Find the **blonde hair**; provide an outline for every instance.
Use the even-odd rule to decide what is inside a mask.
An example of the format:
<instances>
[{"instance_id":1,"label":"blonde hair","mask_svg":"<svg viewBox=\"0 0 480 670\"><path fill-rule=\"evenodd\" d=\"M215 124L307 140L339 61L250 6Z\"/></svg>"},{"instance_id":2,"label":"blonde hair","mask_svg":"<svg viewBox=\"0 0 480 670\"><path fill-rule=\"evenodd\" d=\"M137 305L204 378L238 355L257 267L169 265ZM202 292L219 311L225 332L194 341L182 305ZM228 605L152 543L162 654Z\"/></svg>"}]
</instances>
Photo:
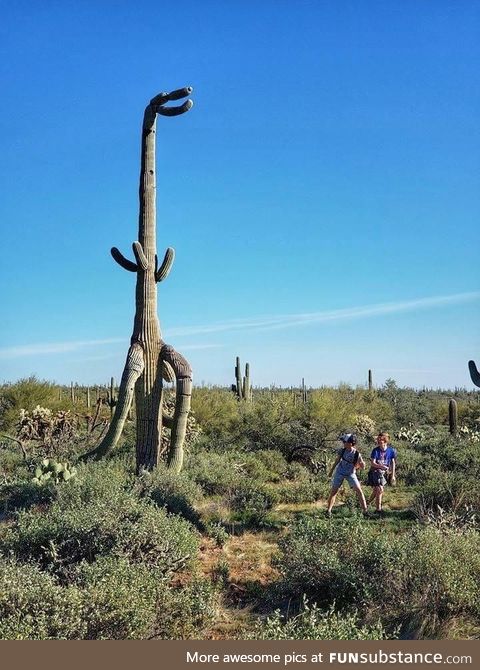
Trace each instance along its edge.
<instances>
[{"instance_id":1,"label":"blonde hair","mask_svg":"<svg viewBox=\"0 0 480 670\"><path fill-rule=\"evenodd\" d=\"M388 443L390 439L390 438L389 434L386 432L380 432L377 437L377 439L381 437L385 438Z\"/></svg>"}]
</instances>

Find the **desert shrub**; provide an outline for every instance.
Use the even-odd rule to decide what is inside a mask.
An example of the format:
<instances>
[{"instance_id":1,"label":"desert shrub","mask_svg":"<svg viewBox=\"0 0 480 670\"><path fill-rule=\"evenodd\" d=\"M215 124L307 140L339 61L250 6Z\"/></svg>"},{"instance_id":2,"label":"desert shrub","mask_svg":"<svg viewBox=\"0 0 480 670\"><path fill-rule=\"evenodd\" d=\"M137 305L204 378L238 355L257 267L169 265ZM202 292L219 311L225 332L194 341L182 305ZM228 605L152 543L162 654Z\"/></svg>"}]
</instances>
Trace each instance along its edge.
<instances>
[{"instance_id":1,"label":"desert shrub","mask_svg":"<svg viewBox=\"0 0 480 670\"><path fill-rule=\"evenodd\" d=\"M203 491L201 487L184 473L177 474L163 467L158 467L152 472L143 473L138 483L139 493L151 500L157 505L165 508L167 512L181 516L200 528L201 524L199 515L195 508L195 504L201 501L203 497Z\"/></svg>"},{"instance_id":2,"label":"desert shrub","mask_svg":"<svg viewBox=\"0 0 480 670\"><path fill-rule=\"evenodd\" d=\"M40 570L38 566L0 559L0 639L144 639L153 637L176 638L196 637L211 622L216 611L218 597L215 588L205 581L195 580L185 586L176 588L169 586L161 573L144 564L131 564L124 557L101 557L93 564L83 563L77 565L72 573L72 583L63 586L57 583L54 576Z\"/></svg>"},{"instance_id":3,"label":"desert shrub","mask_svg":"<svg viewBox=\"0 0 480 670\"><path fill-rule=\"evenodd\" d=\"M242 455L235 452L228 452L224 454L220 454L215 452L198 452L195 457L187 460L185 471L193 480L199 484L207 495L213 495L226 493L235 483L240 478L245 476L242 470Z\"/></svg>"},{"instance_id":4,"label":"desert shrub","mask_svg":"<svg viewBox=\"0 0 480 670\"><path fill-rule=\"evenodd\" d=\"M0 505L6 515L22 509L27 509L36 505L43 505L53 500L56 494L53 482L43 486L39 486L35 484L31 481L19 481L5 484L0 486Z\"/></svg>"},{"instance_id":5,"label":"desert shrub","mask_svg":"<svg viewBox=\"0 0 480 670\"><path fill-rule=\"evenodd\" d=\"M68 453L69 445L76 435L78 428L77 418L68 411L60 410L54 411L38 405L30 411L20 409L18 421L15 427L15 436L22 444L30 446L35 444L35 450L40 449L43 455L48 456L53 454L57 455Z\"/></svg>"},{"instance_id":6,"label":"desert shrub","mask_svg":"<svg viewBox=\"0 0 480 670\"><path fill-rule=\"evenodd\" d=\"M397 455L397 461L396 474L397 478L407 485L411 486L425 480L425 459L419 452L401 443L400 445L396 445ZM430 467L426 469L431 469Z\"/></svg>"},{"instance_id":7,"label":"desert shrub","mask_svg":"<svg viewBox=\"0 0 480 670\"><path fill-rule=\"evenodd\" d=\"M297 444L299 439L294 430L296 426L293 422L291 399L284 394L279 393L259 396L253 405L244 404L241 408L241 424L239 429L246 442L246 448L251 451L268 450L276 450L288 455L291 446Z\"/></svg>"},{"instance_id":8,"label":"desert shrub","mask_svg":"<svg viewBox=\"0 0 480 670\"><path fill-rule=\"evenodd\" d=\"M58 487L57 498L45 512L31 510L19 512L16 524L9 528L5 536L4 550L13 552L20 560L37 559L41 566L66 578L70 569L76 564L83 561L92 562L100 556L109 554L125 556L134 561L151 563L166 574L182 567L196 555L197 540L188 523L179 517L169 516L163 509L159 509L146 500L139 500L131 488L126 487L125 474L110 465L94 466L79 470L79 476L73 481ZM110 480L106 475L112 475Z\"/></svg>"},{"instance_id":9,"label":"desert shrub","mask_svg":"<svg viewBox=\"0 0 480 670\"><path fill-rule=\"evenodd\" d=\"M376 422L369 416L366 414L355 414L352 418L352 426L355 433L364 439L373 440L377 432Z\"/></svg>"},{"instance_id":10,"label":"desert shrub","mask_svg":"<svg viewBox=\"0 0 480 670\"><path fill-rule=\"evenodd\" d=\"M61 588L52 576L41 571L37 566L30 564L17 564L13 561L0 558L0 639L67 639L84 638L86 627L83 617L83 600L81 592L76 587Z\"/></svg>"},{"instance_id":11,"label":"desert shrub","mask_svg":"<svg viewBox=\"0 0 480 670\"><path fill-rule=\"evenodd\" d=\"M1 387L0 392L0 431L9 431L13 429L18 420L20 410L32 411L38 405L52 409L65 409L59 399L58 387L47 381L39 380L34 376L20 380L15 383L7 384Z\"/></svg>"},{"instance_id":12,"label":"desert shrub","mask_svg":"<svg viewBox=\"0 0 480 670\"><path fill-rule=\"evenodd\" d=\"M196 578L181 588L164 589L160 594L157 606L157 617L155 627L155 637L163 639L202 639L205 635L205 631L212 623L218 610L219 594L214 584L210 580Z\"/></svg>"},{"instance_id":13,"label":"desert shrub","mask_svg":"<svg viewBox=\"0 0 480 670\"><path fill-rule=\"evenodd\" d=\"M424 482L419 492L414 499L414 508L420 518L429 512L436 512L440 507L443 511L456 513L466 508L470 508L478 514L480 510L480 490L478 486L478 478L467 471L463 472L438 470L431 472L429 479Z\"/></svg>"},{"instance_id":14,"label":"desert shrub","mask_svg":"<svg viewBox=\"0 0 480 670\"><path fill-rule=\"evenodd\" d=\"M83 597L84 606L82 616L85 622L84 639L145 639L154 634L157 615L157 602L162 592L168 588L162 575L150 566L142 564L131 564L126 558L109 556L100 558L92 564L84 563L79 565L72 576Z\"/></svg>"},{"instance_id":15,"label":"desert shrub","mask_svg":"<svg viewBox=\"0 0 480 670\"><path fill-rule=\"evenodd\" d=\"M275 493L264 486L251 481L247 481L238 484L229 491L228 501L230 508L234 513L236 519L249 526L260 526L265 523L268 513L273 507L277 499Z\"/></svg>"},{"instance_id":16,"label":"desert shrub","mask_svg":"<svg viewBox=\"0 0 480 670\"><path fill-rule=\"evenodd\" d=\"M426 528L416 530L405 543L408 553L402 569L402 575L396 589L396 602L389 597L391 611L397 613L397 621L403 620L405 630L417 636L434 636L444 621L464 615L473 615L478 619L480 612L480 583L478 576L480 569L480 535L475 531L468 531L461 533L454 531L439 532L436 528Z\"/></svg>"},{"instance_id":17,"label":"desert shrub","mask_svg":"<svg viewBox=\"0 0 480 670\"><path fill-rule=\"evenodd\" d=\"M278 566L283 577L283 587L286 593L299 599L304 594L321 607L330 607L334 601L339 609L361 608L372 616L376 617L381 607L383 624L389 628L401 622L405 630L421 630L423 634L433 634L447 618L460 615L478 616L480 612L480 584L478 577L480 566L480 536L474 531L455 532L447 530L443 532L431 527L418 527L408 534L388 536L373 526L354 518L345 523L333 523L320 519L305 518L296 523L289 534L281 543L282 555L278 561Z\"/></svg>"},{"instance_id":18,"label":"desert shrub","mask_svg":"<svg viewBox=\"0 0 480 670\"><path fill-rule=\"evenodd\" d=\"M220 443L230 442L237 434L239 423L239 404L235 396L229 391L225 389L215 388L196 388L192 398L192 409L197 422L205 436L214 440Z\"/></svg>"},{"instance_id":19,"label":"desert shrub","mask_svg":"<svg viewBox=\"0 0 480 670\"><path fill-rule=\"evenodd\" d=\"M281 503L293 504L298 503L311 503L327 496L330 488L330 485L325 476L321 477L315 475L311 475L302 467L303 471L295 479L282 483L275 488L278 500Z\"/></svg>"},{"instance_id":20,"label":"desert shrub","mask_svg":"<svg viewBox=\"0 0 480 670\"><path fill-rule=\"evenodd\" d=\"M268 482L277 482L281 479L282 475L286 468L287 464L284 458L280 452L272 450L262 450L252 453L241 454L241 471L248 479L263 483Z\"/></svg>"},{"instance_id":21,"label":"desert shrub","mask_svg":"<svg viewBox=\"0 0 480 670\"><path fill-rule=\"evenodd\" d=\"M211 521L206 524L205 529L206 534L220 547L224 546L228 540L230 536L221 522L217 521Z\"/></svg>"},{"instance_id":22,"label":"desert shrub","mask_svg":"<svg viewBox=\"0 0 480 670\"><path fill-rule=\"evenodd\" d=\"M302 611L297 615L289 617L282 615L278 609L273 615L257 626L256 630L249 639L278 640L294 639L299 640L378 640L391 639L395 637L387 633L380 622L367 625L362 624L360 616L356 611L348 613L337 612L333 606L327 610L321 610L315 603L311 604L304 598Z\"/></svg>"},{"instance_id":23,"label":"desert shrub","mask_svg":"<svg viewBox=\"0 0 480 670\"><path fill-rule=\"evenodd\" d=\"M286 461L283 455L278 450L265 450L257 452L253 457L266 468L266 476L264 481L275 482L280 481L284 476L289 464Z\"/></svg>"},{"instance_id":24,"label":"desert shrub","mask_svg":"<svg viewBox=\"0 0 480 670\"><path fill-rule=\"evenodd\" d=\"M285 587L290 595L300 597L304 594L322 607L328 607L335 601L340 609L351 606L361 606L379 593L373 592L370 584L364 578L364 569L370 570L379 552L379 547L385 550L384 557L387 561L394 550L385 543L384 538L370 526L354 519L333 524L323 520L304 517L294 524L289 535L280 544L283 553L278 565L284 580ZM368 552L372 548L373 556Z\"/></svg>"}]
</instances>

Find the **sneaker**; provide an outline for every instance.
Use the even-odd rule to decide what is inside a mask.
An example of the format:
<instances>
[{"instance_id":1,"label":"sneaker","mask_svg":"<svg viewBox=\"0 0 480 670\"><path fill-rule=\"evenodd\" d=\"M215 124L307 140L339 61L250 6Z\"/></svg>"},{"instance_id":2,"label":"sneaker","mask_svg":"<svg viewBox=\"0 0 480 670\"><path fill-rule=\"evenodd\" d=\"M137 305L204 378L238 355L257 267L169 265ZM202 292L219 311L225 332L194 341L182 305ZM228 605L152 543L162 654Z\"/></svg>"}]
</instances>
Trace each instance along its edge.
<instances>
[{"instance_id":1,"label":"sneaker","mask_svg":"<svg viewBox=\"0 0 480 670\"><path fill-rule=\"evenodd\" d=\"M326 510L325 513L325 517L329 519L332 517L332 512L330 510Z\"/></svg>"},{"instance_id":2,"label":"sneaker","mask_svg":"<svg viewBox=\"0 0 480 670\"><path fill-rule=\"evenodd\" d=\"M372 518L372 515L370 511L367 510L363 512L363 516L365 519L369 519Z\"/></svg>"}]
</instances>

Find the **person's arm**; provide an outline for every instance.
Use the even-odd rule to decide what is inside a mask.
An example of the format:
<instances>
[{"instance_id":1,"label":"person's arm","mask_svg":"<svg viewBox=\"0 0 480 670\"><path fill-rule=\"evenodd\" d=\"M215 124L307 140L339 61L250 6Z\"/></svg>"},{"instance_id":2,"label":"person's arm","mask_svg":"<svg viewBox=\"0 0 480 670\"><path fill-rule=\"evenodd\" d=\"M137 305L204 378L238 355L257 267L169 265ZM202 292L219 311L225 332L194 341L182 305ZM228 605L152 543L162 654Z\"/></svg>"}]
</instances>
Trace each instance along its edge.
<instances>
[{"instance_id":1,"label":"person's arm","mask_svg":"<svg viewBox=\"0 0 480 670\"><path fill-rule=\"evenodd\" d=\"M391 483L393 486L396 482L396 455L392 458L391 463L390 469L391 473Z\"/></svg>"},{"instance_id":2,"label":"person's arm","mask_svg":"<svg viewBox=\"0 0 480 670\"><path fill-rule=\"evenodd\" d=\"M363 470L365 467L365 463L360 453L359 454L357 464L357 468Z\"/></svg>"},{"instance_id":3,"label":"person's arm","mask_svg":"<svg viewBox=\"0 0 480 670\"><path fill-rule=\"evenodd\" d=\"M329 472L328 477L331 477L336 467L340 461L341 460L341 456L339 455L337 455L336 459Z\"/></svg>"},{"instance_id":4,"label":"person's arm","mask_svg":"<svg viewBox=\"0 0 480 670\"><path fill-rule=\"evenodd\" d=\"M388 466L382 465L384 464L379 463L374 459L376 458L371 458L371 465L373 469L377 470L386 471L389 469Z\"/></svg>"}]
</instances>

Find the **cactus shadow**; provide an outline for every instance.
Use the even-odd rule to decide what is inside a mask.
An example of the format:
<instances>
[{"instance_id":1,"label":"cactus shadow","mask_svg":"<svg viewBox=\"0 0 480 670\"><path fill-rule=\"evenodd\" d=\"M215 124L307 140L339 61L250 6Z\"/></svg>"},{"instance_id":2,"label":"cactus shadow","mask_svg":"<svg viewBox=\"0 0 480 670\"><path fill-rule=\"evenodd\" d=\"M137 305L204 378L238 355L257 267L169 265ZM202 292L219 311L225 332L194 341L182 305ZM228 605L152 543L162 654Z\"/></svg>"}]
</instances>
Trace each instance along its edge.
<instances>
[{"instance_id":1,"label":"cactus shadow","mask_svg":"<svg viewBox=\"0 0 480 670\"><path fill-rule=\"evenodd\" d=\"M33 507L50 503L53 499L55 494L53 488L46 486L39 486L30 482L22 482L13 484L6 484L0 488L0 519L5 520L14 516L16 512L29 509Z\"/></svg>"}]
</instances>

